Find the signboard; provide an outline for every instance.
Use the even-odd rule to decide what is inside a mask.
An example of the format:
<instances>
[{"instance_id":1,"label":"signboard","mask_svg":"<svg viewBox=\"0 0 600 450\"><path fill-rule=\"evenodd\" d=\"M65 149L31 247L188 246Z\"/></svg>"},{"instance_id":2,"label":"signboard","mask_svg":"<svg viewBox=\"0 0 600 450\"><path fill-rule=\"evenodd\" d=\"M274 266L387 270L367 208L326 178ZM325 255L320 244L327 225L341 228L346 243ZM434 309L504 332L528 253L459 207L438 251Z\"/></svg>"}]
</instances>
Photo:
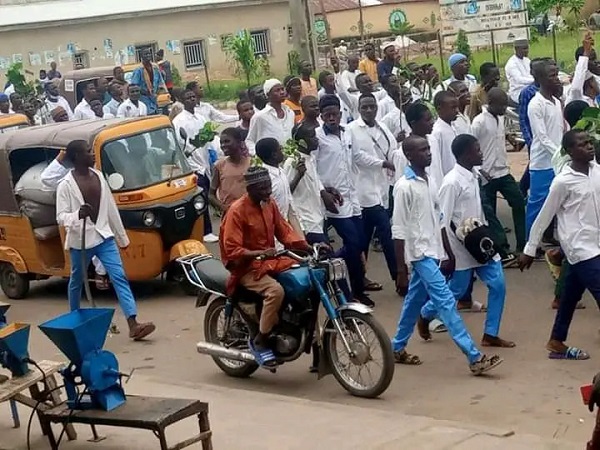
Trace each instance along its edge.
<instances>
[{"instance_id":1,"label":"signboard","mask_svg":"<svg viewBox=\"0 0 600 450\"><path fill-rule=\"evenodd\" d=\"M440 0L440 15L442 23L441 32L446 42L453 40L460 29L464 30L467 34L470 44L476 46L483 46L492 44L492 32L494 44L508 43L520 38L528 38L528 23L526 7L524 0L470 0L466 1L448 0Z\"/></svg>"}]
</instances>

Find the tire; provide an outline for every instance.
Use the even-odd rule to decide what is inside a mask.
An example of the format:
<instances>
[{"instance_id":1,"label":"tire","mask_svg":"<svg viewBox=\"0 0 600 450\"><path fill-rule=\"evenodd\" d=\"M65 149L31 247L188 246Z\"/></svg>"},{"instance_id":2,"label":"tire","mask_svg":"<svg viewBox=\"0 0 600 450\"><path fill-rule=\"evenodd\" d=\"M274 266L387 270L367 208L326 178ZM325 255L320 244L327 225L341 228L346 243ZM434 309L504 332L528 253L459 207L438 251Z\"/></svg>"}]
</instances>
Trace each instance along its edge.
<instances>
[{"instance_id":1,"label":"tire","mask_svg":"<svg viewBox=\"0 0 600 450\"><path fill-rule=\"evenodd\" d=\"M339 383L351 394L358 397L371 398L375 398L381 395L389 386L393 378L395 366L390 339L381 324L371 314L365 314L352 310L346 310L341 313L342 326L347 329L347 324L350 319L355 319L370 328L375 336L376 342L381 350L382 360L382 364L381 374L378 380L372 386L359 388L342 372L335 349L337 345L345 351L344 345L341 339L338 339L338 332L333 326L327 330L325 334L324 345L325 354L330 364L334 376ZM366 348L358 339L348 343L351 345L361 345L364 352ZM351 362L349 357L349 362L355 366L358 364ZM354 332L352 335L358 337ZM370 357L371 352L367 353Z\"/></svg>"},{"instance_id":2,"label":"tire","mask_svg":"<svg viewBox=\"0 0 600 450\"><path fill-rule=\"evenodd\" d=\"M197 297L199 292L198 287L197 287L190 283L183 271L184 269L178 266L174 266L171 270L167 275L167 279L170 279L175 282L186 296L190 296Z\"/></svg>"},{"instance_id":3,"label":"tire","mask_svg":"<svg viewBox=\"0 0 600 450\"><path fill-rule=\"evenodd\" d=\"M30 286L30 282L27 274L21 274L17 272L12 264L8 263L5 263L0 266L0 286L5 295L10 299L21 299L25 298L29 291Z\"/></svg>"},{"instance_id":4,"label":"tire","mask_svg":"<svg viewBox=\"0 0 600 450\"><path fill-rule=\"evenodd\" d=\"M206 311L204 318L204 332L206 341L217 345L222 345L219 339L217 329L219 317L225 311L226 299L222 297L211 302ZM246 378L252 375L260 366L253 362L235 362L215 356L211 356L214 361L221 370L231 377L242 378ZM249 327L239 313L233 312L239 315L239 320L243 321L247 328Z\"/></svg>"}]
</instances>

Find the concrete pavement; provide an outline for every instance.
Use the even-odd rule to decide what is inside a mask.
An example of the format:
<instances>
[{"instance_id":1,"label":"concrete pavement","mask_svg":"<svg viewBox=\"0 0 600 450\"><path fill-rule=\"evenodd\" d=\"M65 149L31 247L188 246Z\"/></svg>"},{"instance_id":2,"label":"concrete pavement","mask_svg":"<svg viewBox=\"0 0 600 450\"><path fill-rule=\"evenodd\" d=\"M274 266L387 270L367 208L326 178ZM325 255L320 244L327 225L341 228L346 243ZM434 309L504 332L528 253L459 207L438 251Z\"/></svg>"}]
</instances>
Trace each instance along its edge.
<instances>
[{"instance_id":1,"label":"concrete pavement","mask_svg":"<svg viewBox=\"0 0 600 450\"><path fill-rule=\"evenodd\" d=\"M302 450L307 449L356 449L395 450L400 449L441 450L459 449L464 450L572 450L583 448L584 436L581 444L566 441L543 439L538 436L516 433L509 429L491 428L373 409L368 406L378 401L365 401L363 407L313 401L284 396L203 385L195 387L164 384L143 375L134 375L125 388L129 394L169 397L196 398L209 403L213 442L215 450L230 449L259 450L270 449ZM158 447L158 442L152 433L113 428L98 428L107 439L95 445L86 441L91 435L89 428L77 426L79 437L77 441L60 444L66 450L147 450ZM27 450L25 425L19 430L7 428L11 422L7 404L0 407L0 450ZM195 419L189 419L166 430L173 440L181 440L198 432ZM32 450L46 450L49 444L42 436L39 427L35 422L31 435ZM26 423L29 413L28 409L21 407L22 421ZM190 448L201 448L199 443Z\"/></svg>"}]
</instances>

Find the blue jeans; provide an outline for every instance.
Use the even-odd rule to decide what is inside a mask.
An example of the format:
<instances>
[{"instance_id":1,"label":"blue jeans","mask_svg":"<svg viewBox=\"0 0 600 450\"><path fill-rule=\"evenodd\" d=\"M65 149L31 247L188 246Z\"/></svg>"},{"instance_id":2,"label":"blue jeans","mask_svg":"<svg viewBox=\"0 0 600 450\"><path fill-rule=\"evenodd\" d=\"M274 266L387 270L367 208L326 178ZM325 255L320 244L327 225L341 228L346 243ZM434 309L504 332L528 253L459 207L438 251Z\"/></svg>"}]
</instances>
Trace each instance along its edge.
<instances>
[{"instance_id":1,"label":"blue jeans","mask_svg":"<svg viewBox=\"0 0 600 450\"><path fill-rule=\"evenodd\" d=\"M551 335L552 339L562 342L566 341L568 335L568 331L578 302L580 301L585 290L588 289L600 307L600 256L568 266L568 268L563 265L563 270L567 270L556 316Z\"/></svg>"},{"instance_id":2,"label":"blue jeans","mask_svg":"<svg viewBox=\"0 0 600 450\"><path fill-rule=\"evenodd\" d=\"M526 233L528 239L531 228L541 209L548 195L551 184L554 178L554 169L536 170L530 170L530 191L526 208Z\"/></svg>"},{"instance_id":3,"label":"blue jeans","mask_svg":"<svg viewBox=\"0 0 600 450\"><path fill-rule=\"evenodd\" d=\"M492 261L485 265L474 269L456 270L447 284L456 299L461 299L468 291L472 286L473 272L475 272L481 281L485 283L488 288L488 297L487 310L484 333L490 336L498 337L503 311L506 293L506 287L503 269L500 261ZM433 302L429 301L421 310L421 316L425 319L430 320L436 317L437 310Z\"/></svg>"},{"instance_id":4,"label":"blue jeans","mask_svg":"<svg viewBox=\"0 0 600 450\"><path fill-rule=\"evenodd\" d=\"M364 235L364 230L361 216L355 216L350 218L328 218L329 222L343 241L343 246L340 251L340 255L346 262L350 278L351 285L354 296L360 296L364 294L364 280L365 272L361 257L363 251Z\"/></svg>"},{"instance_id":5,"label":"blue jeans","mask_svg":"<svg viewBox=\"0 0 600 450\"><path fill-rule=\"evenodd\" d=\"M412 274L395 335L392 342L394 352L402 351L407 345L408 341L412 334L423 306L429 297L439 315L441 320L447 327L450 335L456 344L466 356L470 365L479 360L481 355L456 308L454 296L450 290L439 268L437 260L426 257L420 260L412 262Z\"/></svg>"},{"instance_id":6,"label":"blue jeans","mask_svg":"<svg viewBox=\"0 0 600 450\"><path fill-rule=\"evenodd\" d=\"M394 244L392 238L390 220L388 213L381 205L362 209L364 227L365 231L365 244L364 249L365 255L368 255L369 246L374 233L379 238L390 274L392 280L395 280L398 272Z\"/></svg>"},{"instance_id":7,"label":"blue jeans","mask_svg":"<svg viewBox=\"0 0 600 450\"><path fill-rule=\"evenodd\" d=\"M82 295L83 277L87 277L87 269L91 259L94 255L102 262L115 289L120 306L126 318L128 319L137 315L137 310L135 301L128 281L126 277L118 248L113 237L92 248L86 249L86 262L85 267L82 267L81 256L81 250L74 249L70 249L71 272L68 289L68 296L71 311L79 309Z\"/></svg>"}]
</instances>

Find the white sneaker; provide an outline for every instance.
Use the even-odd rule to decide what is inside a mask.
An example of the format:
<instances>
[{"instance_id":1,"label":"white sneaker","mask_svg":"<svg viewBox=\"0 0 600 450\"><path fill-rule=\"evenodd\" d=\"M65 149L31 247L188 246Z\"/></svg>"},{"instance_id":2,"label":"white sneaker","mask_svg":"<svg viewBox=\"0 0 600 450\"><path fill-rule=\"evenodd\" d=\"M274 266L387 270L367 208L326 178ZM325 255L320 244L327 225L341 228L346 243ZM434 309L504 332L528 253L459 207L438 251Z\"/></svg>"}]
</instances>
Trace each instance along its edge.
<instances>
[{"instance_id":1,"label":"white sneaker","mask_svg":"<svg viewBox=\"0 0 600 450\"><path fill-rule=\"evenodd\" d=\"M219 241L219 237L216 235L212 233L210 233L204 236L204 241L208 243L215 243Z\"/></svg>"}]
</instances>

